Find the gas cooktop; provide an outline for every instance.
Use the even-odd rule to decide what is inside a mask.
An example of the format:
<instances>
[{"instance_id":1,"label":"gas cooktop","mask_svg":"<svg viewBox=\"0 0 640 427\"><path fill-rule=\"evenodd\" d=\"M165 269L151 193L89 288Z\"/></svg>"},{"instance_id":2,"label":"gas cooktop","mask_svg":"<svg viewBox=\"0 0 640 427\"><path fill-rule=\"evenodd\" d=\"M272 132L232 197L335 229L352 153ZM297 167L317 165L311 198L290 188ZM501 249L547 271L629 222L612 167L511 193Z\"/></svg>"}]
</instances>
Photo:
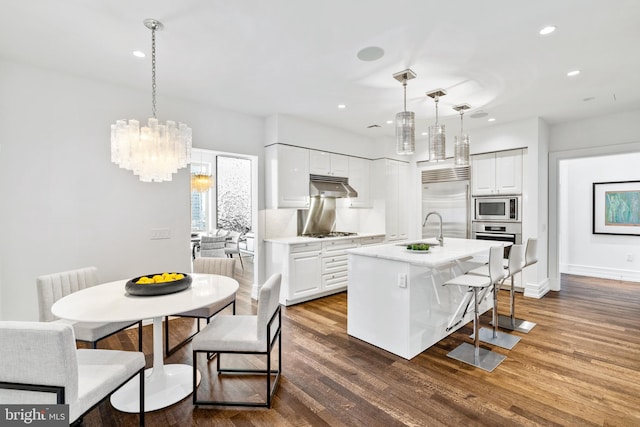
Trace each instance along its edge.
<instances>
[{"instance_id":1,"label":"gas cooktop","mask_svg":"<svg viewBox=\"0 0 640 427\"><path fill-rule=\"evenodd\" d=\"M334 237L354 236L358 234L354 232L345 232L335 231L333 232L326 233L308 234L301 236L304 237L323 238Z\"/></svg>"}]
</instances>

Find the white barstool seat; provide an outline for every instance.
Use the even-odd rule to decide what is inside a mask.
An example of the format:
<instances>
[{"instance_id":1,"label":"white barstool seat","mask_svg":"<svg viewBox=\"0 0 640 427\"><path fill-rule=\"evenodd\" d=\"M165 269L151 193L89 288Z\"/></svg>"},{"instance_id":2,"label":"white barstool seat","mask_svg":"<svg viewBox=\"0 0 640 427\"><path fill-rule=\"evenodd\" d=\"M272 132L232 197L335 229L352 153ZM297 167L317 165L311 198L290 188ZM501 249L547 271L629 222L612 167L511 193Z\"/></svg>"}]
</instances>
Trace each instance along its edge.
<instances>
[{"instance_id":1,"label":"white barstool seat","mask_svg":"<svg viewBox=\"0 0 640 427\"><path fill-rule=\"evenodd\" d=\"M514 283L512 278L510 292L510 316L499 315L498 320L498 324L500 328L526 333L530 332L536 325L536 323L521 319L515 318L515 296ZM537 238L529 238L526 245L524 265L521 270L537 262Z\"/></svg>"},{"instance_id":2,"label":"white barstool seat","mask_svg":"<svg viewBox=\"0 0 640 427\"><path fill-rule=\"evenodd\" d=\"M495 345L507 349L511 349L520 341L520 337L508 334L498 331L498 293L499 285L502 285L507 278L511 278L511 290L514 286L514 275L521 271L523 266L523 261L522 257L523 249L523 245L512 245L510 249L507 265L504 269L505 275L501 280L493 283L493 290L492 329L482 327L479 331L479 337L480 341ZM488 267L484 266L470 271L469 274L487 276L489 271Z\"/></svg>"},{"instance_id":3,"label":"white barstool seat","mask_svg":"<svg viewBox=\"0 0 640 427\"><path fill-rule=\"evenodd\" d=\"M507 356L479 347L479 335L478 331L479 319L479 305L480 301L484 296L491 285L502 279L504 275L502 264L503 250L503 246L490 247L489 266L490 276L485 276L466 274L456 277L444 283L443 285L466 286L473 292L474 308L474 319L473 323L474 331L474 345L463 343L447 354L447 356L465 363L467 363L490 372L494 370Z\"/></svg>"}]
</instances>

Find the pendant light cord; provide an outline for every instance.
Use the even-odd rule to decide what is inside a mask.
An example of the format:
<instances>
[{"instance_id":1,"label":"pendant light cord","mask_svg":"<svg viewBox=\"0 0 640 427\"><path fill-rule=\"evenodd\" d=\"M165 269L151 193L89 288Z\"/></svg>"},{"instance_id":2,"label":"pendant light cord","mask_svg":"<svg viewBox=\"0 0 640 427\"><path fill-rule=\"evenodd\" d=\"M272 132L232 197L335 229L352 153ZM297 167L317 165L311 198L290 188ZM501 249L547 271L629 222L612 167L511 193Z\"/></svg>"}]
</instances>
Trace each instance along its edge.
<instances>
[{"instance_id":1,"label":"pendant light cord","mask_svg":"<svg viewBox=\"0 0 640 427\"><path fill-rule=\"evenodd\" d=\"M434 98L436 113L435 127L436 126L438 125L438 108L439 96L435 96Z\"/></svg>"}]
</instances>

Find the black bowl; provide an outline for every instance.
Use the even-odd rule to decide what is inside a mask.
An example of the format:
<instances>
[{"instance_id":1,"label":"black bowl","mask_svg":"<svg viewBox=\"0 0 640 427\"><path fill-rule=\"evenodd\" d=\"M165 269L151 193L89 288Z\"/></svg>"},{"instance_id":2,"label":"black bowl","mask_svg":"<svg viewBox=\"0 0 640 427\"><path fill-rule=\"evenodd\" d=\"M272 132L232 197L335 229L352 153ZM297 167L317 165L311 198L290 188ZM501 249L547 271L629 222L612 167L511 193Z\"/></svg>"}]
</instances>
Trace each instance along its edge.
<instances>
[{"instance_id":1,"label":"black bowl","mask_svg":"<svg viewBox=\"0 0 640 427\"><path fill-rule=\"evenodd\" d=\"M125 289L128 294L138 296L153 296L169 294L179 292L188 288L191 286L192 278L187 274L182 273L185 277L182 279L164 283L142 284L138 284L136 283L142 276L134 278L128 281L125 286ZM152 277L157 274L163 274L161 273L157 273L144 276L148 277Z\"/></svg>"}]
</instances>

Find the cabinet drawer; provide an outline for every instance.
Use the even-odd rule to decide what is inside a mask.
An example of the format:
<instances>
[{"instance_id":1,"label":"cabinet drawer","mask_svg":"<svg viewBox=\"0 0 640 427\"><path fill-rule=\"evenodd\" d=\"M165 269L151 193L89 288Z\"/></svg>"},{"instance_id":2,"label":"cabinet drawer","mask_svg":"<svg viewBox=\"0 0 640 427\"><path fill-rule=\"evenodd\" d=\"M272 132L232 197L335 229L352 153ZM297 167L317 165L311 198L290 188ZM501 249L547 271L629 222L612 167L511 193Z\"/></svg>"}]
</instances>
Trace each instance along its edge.
<instances>
[{"instance_id":1,"label":"cabinet drawer","mask_svg":"<svg viewBox=\"0 0 640 427\"><path fill-rule=\"evenodd\" d=\"M360 244L362 245L379 244L384 242L384 236L368 236L370 237L366 237L360 238Z\"/></svg>"},{"instance_id":2,"label":"cabinet drawer","mask_svg":"<svg viewBox=\"0 0 640 427\"><path fill-rule=\"evenodd\" d=\"M357 246L357 239L347 239L345 240L340 240L322 243L323 251L323 255L332 255L345 254L347 249L356 248Z\"/></svg>"},{"instance_id":3,"label":"cabinet drawer","mask_svg":"<svg viewBox=\"0 0 640 427\"><path fill-rule=\"evenodd\" d=\"M337 255L335 256L326 256L322 258L322 268L323 274L328 273L333 273L341 271L346 271L348 264L348 255Z\"/></svg>"},{"instance_id":4,"label":"cabinet drawer","mask_svg":"<svg viewBox=\"0 0 640 427\"><path fill-rule=\"evenodd\" d=\"M322 247L322 244L318 242L318 243L314 242L310 242L308 243L299 243L291 245L290 246L290 253L308 252L315 251L321 251Z\"/></svg>"},{"instance_id":5,"label":"cabinet drawer","mask_svg":"<svg viewBox=\"0 0 640 427\"><path fill-rule=\"evenodd\" d=\"M322 285L323 289L330 289L342 287L346 287L348 276L346 270L342 272L338 272L330 274L323 274L322 279Z\"/></svg>"}]
</instances>

